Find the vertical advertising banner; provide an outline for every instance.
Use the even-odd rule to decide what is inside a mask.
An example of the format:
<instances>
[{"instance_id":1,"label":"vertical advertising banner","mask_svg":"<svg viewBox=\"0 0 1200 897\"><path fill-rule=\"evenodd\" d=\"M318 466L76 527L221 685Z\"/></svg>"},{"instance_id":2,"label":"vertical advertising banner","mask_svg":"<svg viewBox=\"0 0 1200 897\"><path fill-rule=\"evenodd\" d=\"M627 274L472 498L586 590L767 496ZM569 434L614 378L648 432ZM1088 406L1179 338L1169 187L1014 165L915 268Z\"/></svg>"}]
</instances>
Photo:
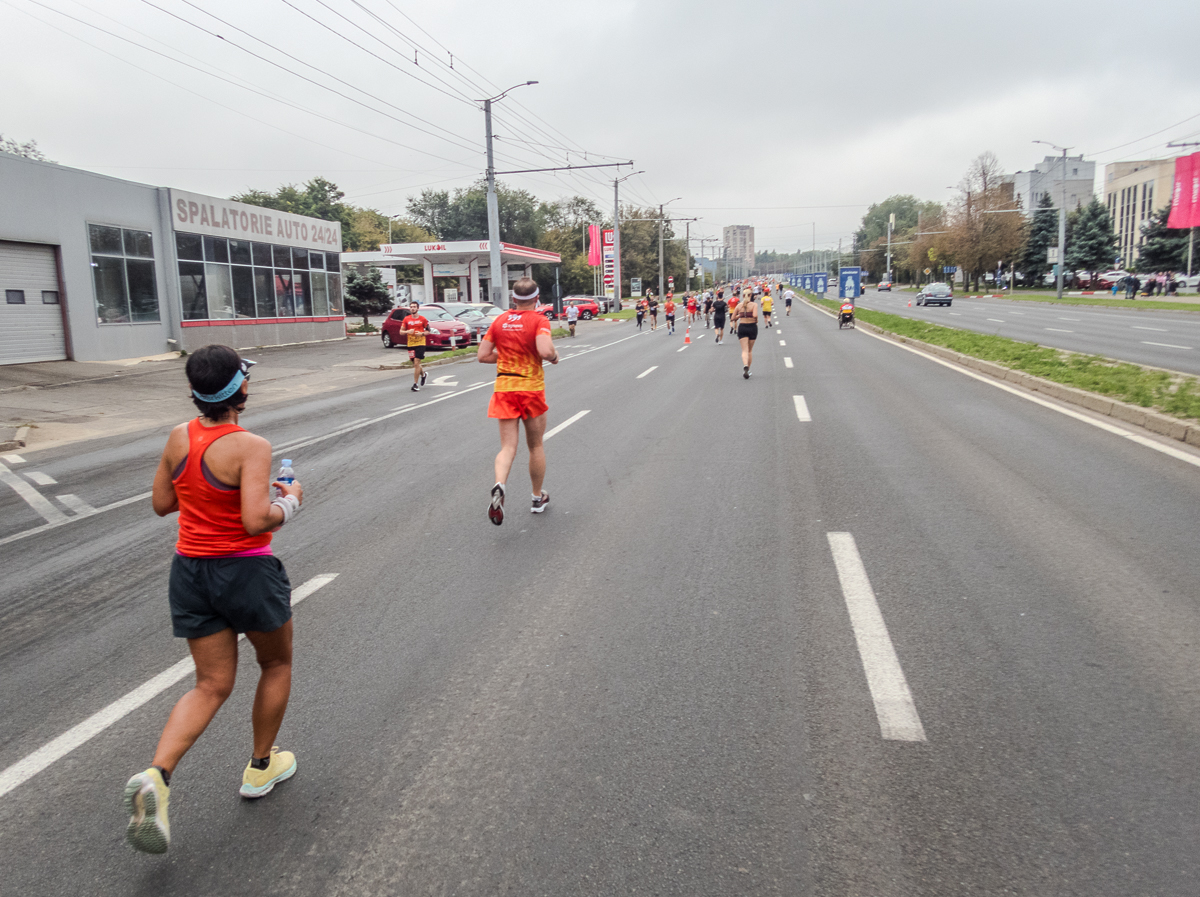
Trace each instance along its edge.
<instances>
[{"instance_id":1,"label":"vertical advertising banner","mask_svg":"<svg viewBox=\"0 0 1200 897\"><path fill-rule=\"evenodd\" d=\"M824 273L820 273L815 275L814 276L814 285L813 292L820 294L826 293L828 288L828 274Z\"/></svg>"},{"instance_id":2,"label":"vertical advertising banner","mask_svg":"<svg viewBox=\"0 0 1200 897\"><path fill-rule=\"evenodd\" d=\"M614 231L606 228L603 232L603 280L605 296L610 299L615 298L615 252Z\"/></svg>"},{"instance_id":3,"label":"vertical advertising banner","mask_svg":"<svg viewBox=\"0 0 1200 897\"><path fill-rule=\"evenodd\" d=\"M1194 167L1198 154L1175 158L1175 173L1171 199L1170 213L1167 224L1167 228L1188 228L1193 226L1194 216L1193 190L1192 190Z\"/></svg>"},{"instance_id":4,"label":"vertical advertising banner","mask_svg":"<svg viewBox=\"0 0 1200 897\"><path fill-rule=\"evenodd\" d=\"M839 274L839 299L856 299L861 293L861 267L841 267Z\"/></svg>"},{"instance_id":5,"label":"vertical advertising banner","mask_svg":"<svg viewBox=\"0 0 1200 897\"><path fill-rule=\"evenodd\" d=\"M801 288L805 291L812 292L813 286L813 274L803 274L801 277Z\"/></svg>"},{"instance_id":6,"label":"vertical advertising banner","mask_svg":"<svg viewBox=\"0 0 1200 897\"><path fill-rule=\"evenodd\" d=\"M600 242L600 227L597 225L588 225L588 263L591 267L601 265L602 257Z\"/></svg>"}]
</instances>

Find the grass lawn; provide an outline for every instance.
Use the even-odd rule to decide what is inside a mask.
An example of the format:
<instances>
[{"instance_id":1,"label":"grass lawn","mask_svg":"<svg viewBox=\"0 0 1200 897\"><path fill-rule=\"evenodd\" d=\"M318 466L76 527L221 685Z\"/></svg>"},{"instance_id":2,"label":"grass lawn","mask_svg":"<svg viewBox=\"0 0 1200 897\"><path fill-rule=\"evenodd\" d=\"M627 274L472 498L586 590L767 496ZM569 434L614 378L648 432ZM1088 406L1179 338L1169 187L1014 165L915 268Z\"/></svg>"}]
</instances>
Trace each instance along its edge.
<instances>
[{"instance_id":1,"label":"grass lawn","mask_svg":"<svg viewBox=\"0 0 1200 897\"><path fill-rule=\"evenodd\" d=\"M1071 352L997 336L952 328L859 307L856 317L892 333L922 341L1065 385L1104 395L1131 404L1154 409L1177 418L1200 419L1200 382L1196 378L1143 368L1137 365L1097 356ZM808 298L835 312L840 304L837 300L820 299L810 294Z\"/></svg>"}]
</instances>

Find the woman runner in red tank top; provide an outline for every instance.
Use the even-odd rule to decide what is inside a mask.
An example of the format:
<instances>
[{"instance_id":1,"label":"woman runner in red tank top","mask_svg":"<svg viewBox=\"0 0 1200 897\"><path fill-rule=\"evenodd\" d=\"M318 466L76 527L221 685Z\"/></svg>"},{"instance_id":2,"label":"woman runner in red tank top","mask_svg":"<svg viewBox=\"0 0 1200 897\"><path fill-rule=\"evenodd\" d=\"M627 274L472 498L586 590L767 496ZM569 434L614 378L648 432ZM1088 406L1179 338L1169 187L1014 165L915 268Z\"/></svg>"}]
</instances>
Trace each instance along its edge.
<instances>
[{"instance_id":1,"label":"woman runner in red tank top","mask_svg":"<svg viewBox=\"0 0 1200 897\"><path fill-rule=\"evenodd\" d=\"M292 649L291 590L284 568L271 551L272 534L299 512L303 491L299 484L271 483L271 444L237 425L247 399L250 364L228 347L210 344L189 356L186 370L194 402L202 415L173 429L155 475L151 502L159 517L179 511L179 532L168 591L175 636L186 638L196 669L195 686L176 703L161 735L150 769L133 776L126 785L123 802L130 817L125 837L135 849L153 853L166 853L170 840L167 806L171 773L232 692L236 674L238 633L244 633L255 649L261 672L253 709L253 745L240 790L243 797L262 797L297 770L294 754L273 747L290 695ZM272 500L272 485L283 494Z\"/></svg>"}]
</instances>

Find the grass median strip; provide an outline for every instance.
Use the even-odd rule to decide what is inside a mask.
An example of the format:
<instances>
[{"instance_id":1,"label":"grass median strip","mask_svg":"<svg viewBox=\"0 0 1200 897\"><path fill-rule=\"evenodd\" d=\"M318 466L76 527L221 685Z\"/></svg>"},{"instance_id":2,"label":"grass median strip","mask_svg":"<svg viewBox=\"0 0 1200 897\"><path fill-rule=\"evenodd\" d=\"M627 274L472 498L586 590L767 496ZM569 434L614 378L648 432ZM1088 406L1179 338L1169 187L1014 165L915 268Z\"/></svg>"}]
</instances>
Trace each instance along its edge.
<instances>
[{"instance_id":1,"label":"grass median strip","mask_svg":"<svg viewBox=\"0 0 1200 897\"><path fill-rule=\"evenodd\" d=\"M896 335L921 341L1064 385L1092 392L1182 419L1200 419L1200 382L1195 378L1152 369L1095 355L1081 354L997 336L952 328L859 307L855 313L858 318ZM839 302L808 295L818 305L836 311Z\"/></svg>"}]
</instances>

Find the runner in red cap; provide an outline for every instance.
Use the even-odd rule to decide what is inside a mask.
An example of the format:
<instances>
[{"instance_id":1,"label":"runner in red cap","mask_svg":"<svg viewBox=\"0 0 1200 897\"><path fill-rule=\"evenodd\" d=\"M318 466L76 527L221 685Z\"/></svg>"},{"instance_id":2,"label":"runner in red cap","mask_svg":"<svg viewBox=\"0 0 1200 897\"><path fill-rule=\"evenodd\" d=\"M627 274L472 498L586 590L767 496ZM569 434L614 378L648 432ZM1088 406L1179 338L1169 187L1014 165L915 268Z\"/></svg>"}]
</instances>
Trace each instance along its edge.
<instances>
[{"instance_id":1,"label":"runner in red cap","mask_svg":"<svg viewBox=\"0 0 1200 897\"><path fill-rule=\"evenodd\" d=\"M532 513L542 513L548 504L550 496L542 490L546 464L543 444L548 406L545 402L543 360L557 365L559 357L552 340L549 320L535 310L539 291L536 283L530 278L522 278L513 285L511 309L494 320L480 343L477 356L480 363L497 363L497 377L487 416L499 420L501 448L495 460L496 483L492 488L488 516L495 526L503 523L506 482L517 453L520 423L524 420L532 488Z\"/></svg>"}]
</instances>

